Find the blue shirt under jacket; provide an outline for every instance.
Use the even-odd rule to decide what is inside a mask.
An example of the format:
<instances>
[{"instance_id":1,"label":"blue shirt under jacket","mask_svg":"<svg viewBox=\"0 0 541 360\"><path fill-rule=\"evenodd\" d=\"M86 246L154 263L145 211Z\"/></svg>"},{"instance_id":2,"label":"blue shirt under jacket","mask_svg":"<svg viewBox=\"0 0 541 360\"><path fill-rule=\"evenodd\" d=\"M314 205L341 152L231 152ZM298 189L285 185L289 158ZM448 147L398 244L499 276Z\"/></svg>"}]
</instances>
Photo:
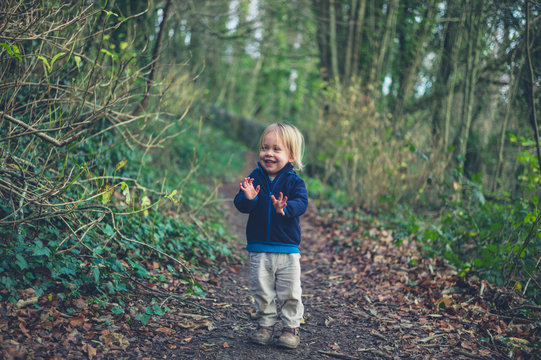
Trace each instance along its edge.
<instances>
[{"instance_id":1,"label":"blue shirt under jacket","mask_svg":"<svg viewBox=\"0 0 541 360\"><path fill-rule=\"evenodd\" d=\"M301 239L301 232L299 224L300 216L306 211L308 204L308 195L304 181L293 171L293 167L290 162L277 174L275 178L271 181L266 172L258 161L258 167L248 176L254 179L253 184L254 188L261 186L257 197L253 199L247 199L242 190L235 196L234 203L237 209L243 213L248 213L249 217L246 230L247 244L246 250L256 252L287 253L299 253L299 246ZM284 209L285 216L277 213L272 205L271 195L278 199L281 191L287 198L287 205Z\"/></svg>"}]
</instances>

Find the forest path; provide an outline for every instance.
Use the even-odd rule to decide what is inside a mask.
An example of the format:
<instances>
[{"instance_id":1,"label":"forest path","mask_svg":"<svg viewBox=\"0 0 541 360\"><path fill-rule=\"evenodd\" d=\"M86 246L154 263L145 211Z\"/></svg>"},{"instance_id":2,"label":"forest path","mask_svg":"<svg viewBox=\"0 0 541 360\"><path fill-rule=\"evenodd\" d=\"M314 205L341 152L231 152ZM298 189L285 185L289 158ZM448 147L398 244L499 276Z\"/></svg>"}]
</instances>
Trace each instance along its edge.
<instances>
[{"instance_id":1,"label":"forest path","mask_svg":"<svg viewBox=\"0 0 541 360\"><path fill-rule=\"evenodd\" d=\"M316 210L312 204L301 220L303 235L301 246L302 287L305 316L301 328L301 345L295 350L281 349L274 344L263 346L250 343L249 337L257 327L251 316L253 310L248 285L245 239L246 216L235 209L232 200L238 189L242 173L238 180L223 186L221 193L225 203L229 230L236 238L231 247L234 256L213 260L202 258L193 276L207 292L204 297L183 294L189 283L177 275L170 276L161 288L141 282L125 301L127 310L116 314L108 303L101 304L88 295L64 300L52 293L39 296L39 306L31 306L38 298L29 298L26 305L17 306L7 301L0 302L0 358L13 359L260 359L483 359L528 359L538 355L540 329L534 319L525 317L540 309L524 302L508 290L493 287L475 278L458 277L455 270L438 261L421 256L412 242L394 243L391 231L359 211ZM148 311L158 314L142 322L135 316ZM160 269L161 263L150 261L147 265L150 271ZM248 174L256 160L251 154L246 163L253 165L243 173ZM275 337L280 333L280 324L276 324Z\"/></svg>"},{"instance_id":2,"label":"forest path","mask_svg":"<svg viewBox=\"0 0 541 360\"><path fill-rule=\"evenodd\" d=\"M312 207L301 219L303 238L301 245L302 286L305 311L304 322L301 326L301 343L295 351L277 347L274 342L267 346L252 344L248 338L257 326L250 316L252 308L248 286L248 265L245 260L245 225L247 216L238 212L231 201L238 191L238 183L224 185L221 192L226 202L230 230L238 238L232 251L238 261L220 266L217 274L210 275L209 297L200 303L213 311L211 326L197 330L197 334L188 336L184 344L171 353L181 357L207 359L378 359L443 359L451 357L458 359L492 359L501 357L498 353L478 342L484 330L473 320L464 319L451 312L438 312L440 306L434 304L430 309L424 305L441 296L435 286L430 280L447 276L436 271L436 264L428 262L413 268L408 267L411 257L416 255L412 246L403 245L400 250L390 239L390 234L373 229L369 230L370 236L362 236L360 232L347 233L340 229L340 221L318 217ZM358 236L355 248L341 248L341 242L350 243L343 236ZM281 325L277 323L274 334L274 341L280 333ZM454 300L445 300L448 307L455 305ZM448 288L452 288L449 280L443 280ZM467 290L453 288L455 292ZM418 294L410 288L418 289ZM448 295L445 299L453 299Z\"/></svg>"}]
</instances>

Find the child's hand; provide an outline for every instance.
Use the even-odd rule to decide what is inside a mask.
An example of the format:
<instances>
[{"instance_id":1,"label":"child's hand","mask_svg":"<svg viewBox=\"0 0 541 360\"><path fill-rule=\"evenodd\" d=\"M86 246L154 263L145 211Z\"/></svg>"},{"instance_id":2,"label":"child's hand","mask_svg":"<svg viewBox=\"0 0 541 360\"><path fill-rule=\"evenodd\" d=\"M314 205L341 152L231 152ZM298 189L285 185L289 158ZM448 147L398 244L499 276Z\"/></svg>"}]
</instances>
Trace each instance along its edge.
<instances>
[{"instance_id":1,"label":"child's hand","mask_svg":"<svg viewBox=\"0 0 541 360\"><path fill-rule=\"evenodd\" d=\"M247 178L249 177L243 179L245 180L240 184L240 188L244 193L247 199L253 199L258 195L260 188L259 184L256 188L254 188L253 183L254 179L252 178Z\"/></svg>"},{"instance_id":2,"label":"child's hand","mask_svg":"<svg viewBox=\"0 0 541 360\"><path fill-rule=\"evenodd\" d=\"M283 192L280 192L280 195L278 199L275 198L274 195L271 195L271 200L276 212L281 215L285 216L284 208L287 206L287 196L283 196Z\"/></svg>"}]
</instances>

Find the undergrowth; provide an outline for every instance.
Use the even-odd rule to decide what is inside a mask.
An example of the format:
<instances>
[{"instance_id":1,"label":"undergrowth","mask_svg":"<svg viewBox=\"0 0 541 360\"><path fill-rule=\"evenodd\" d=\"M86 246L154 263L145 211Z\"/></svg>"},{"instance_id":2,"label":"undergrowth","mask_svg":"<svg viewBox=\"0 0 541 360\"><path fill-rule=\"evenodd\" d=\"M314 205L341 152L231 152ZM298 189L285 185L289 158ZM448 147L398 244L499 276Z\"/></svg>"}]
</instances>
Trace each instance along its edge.
<instances>
[{"instance_id":1,"label":"undergrowth","mask_svg":"<svg viewBox=\"0 0 541 360\"><path fill-rule=\"evenodd\" d=\"M140 282L160 284L166 278L152 270L151 264L156 261L172 276L186 280L185 293L203 295L204 291L192 276L202 261L211 265L218 257L231 255L227 245L230 238L225 229L222 205L216 190L223 179L240 170L242 166L239 146L224 139L219 131L188 121L183 126L183 133L171 140L168 146L144 155L142 150L121 145L115 147L93 171L112 175L95 181L103 182L96 187L103 189L108 184L112 190L104 192L84 205L94 206L99 222L78 239L68 230L76 225L56 218L45 218L36 222L1 228L0 259L0 294L5 301L17 302L20 290L31 288L39 295L55 293L62 299L90 294L103 303L113 302L122 304L121 297ZM81 198L86 187L75 184L69 188L71 198ZM3 202L0 209L4 216L12 210ZM87 151L87 156L80 156L79 160L88 161L95 151ZM137 183L128 183L127 179L137 179ZM124 310L115 305L115 311L120 312ZM87 150L96 145L86 144Z\"/></svg>"}]
</instances>

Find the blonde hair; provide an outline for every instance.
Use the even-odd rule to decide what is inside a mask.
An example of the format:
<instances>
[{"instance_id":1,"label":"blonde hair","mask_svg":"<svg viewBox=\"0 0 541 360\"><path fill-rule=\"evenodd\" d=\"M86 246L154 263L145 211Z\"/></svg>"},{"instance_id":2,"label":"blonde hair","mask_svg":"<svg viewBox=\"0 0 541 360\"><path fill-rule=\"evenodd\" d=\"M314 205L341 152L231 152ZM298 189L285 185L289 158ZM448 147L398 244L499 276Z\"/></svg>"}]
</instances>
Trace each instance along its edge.
<instances>
[{"instance_id":1,"label":"blonde hair","mask_svg":"<svg viewBox=\"0 0 541 360\"><path fill-rule=\"evenodd\" d=\"M284 143L290 156L294 158L293 164L295 170L302 170L304 166L302 160L304 152L304 138L302 134L295 126L282 123L275 123L268 126L264 131L260 138L259 147L261 150L263 139L268 133L276 132Z\"/></svg>"}]
</instances>

